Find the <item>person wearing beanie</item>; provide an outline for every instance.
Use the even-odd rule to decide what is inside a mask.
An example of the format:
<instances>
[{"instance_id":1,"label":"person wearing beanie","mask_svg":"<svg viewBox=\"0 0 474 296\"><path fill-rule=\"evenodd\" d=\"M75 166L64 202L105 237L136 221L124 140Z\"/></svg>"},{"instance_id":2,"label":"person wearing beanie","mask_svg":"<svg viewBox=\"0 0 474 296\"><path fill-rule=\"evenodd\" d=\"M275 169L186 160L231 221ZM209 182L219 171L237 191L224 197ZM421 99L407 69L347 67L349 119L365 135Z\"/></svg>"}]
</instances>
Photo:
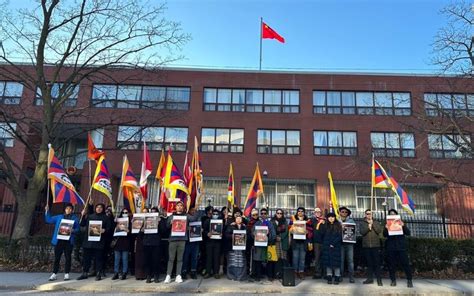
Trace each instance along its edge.
<instances>
[{"instance_id":1,"label":"person wearing beanie","mask_svg":"<svg viewBox=\"0 0 474 296\"><path fill-rule=\"evenodd\" d=\"M293 253L293 260L292 264L295 271L297 277L302 280L305 278L304 273L305 263L306 251L308 243L312 243L313 234L311 220L306 216L304 207L299 207L296 214L291 217L290 223L290 227L289 231L291 234L291 245ZM305 223L306 232L305 239L295 239L295 234L298 234L297 229L294 225L295 221L304 221Z\"/></svg>"},{"instance_id":2,"label":"person wearing beanie","mask_svg":"<svg viewBox=\"0 0 474 296\"><path fill-rule=\"evenodd\" d=\"M412 273L409 262L406 245L405 237L411 235L409 228L400 220L403 232L403 235L389 235L388 230L388 226L387 224L383 230L383 235L387 238L385 246L388 257L388 263L389 271L391 282L391 286L396 286L396 271L397 263L399 262L403 269L405 273L407 281L407 287L413 288L412 277ZM391 209L388 213L390 215L398 215L398 213L395 209Z\"/></svg>"},{"instance_id":3,"label":"person wearing beanie","mask_svg":"<svg viewBox=\"0 0 474 296\"><path fill-rule=\"evenodd\" d=\"M347 261L349 276L349 283L355 283L354 276L354 244L347 242L342 242L341 253L341 275L340 279L341 283L344 275L344 269L345 261ZM350 223L355 224L355 222L351 216L351 210L344 206L339 208L339 212L341 223Z\"/></svg>"},{"instance_id":4,"label":"person wearing beanie","mask_svg":"<svg viewBox=\"0 0 474 296\"><path fill-rule=\"evenodd\" d=\"M94 259L96 268L96 280L98 281L102 279L102 275L104 263L103 252L105 245L105 240L104 233L112 230L110 229L114 226L110 224L110 219L106 215L104 211L106 206L102 203L96 204L94 212L92 214L92 205L84 208L82 212L82 220L79 226L87 227L87 231L84 234L82 246L83 248L83 273L77 280L87 279L92 259ZM102 226L100 230L101 234L99 241L89 241L89 226L92 221L102 221Z\"/></svg>"},{"instance_id":5,"label":"person wearing beanie","mask_svg":"<svg viewBox=\"0 0 474 296\"><path fill-rule=\"evenodd\" d=\"M64 280L68 280L70 279L69 275L71 267L71 256L73 249L76 234L79 233L79 221L76 215L73 214L73 205L67 202L64 206L64 210L62 214L51 216L48 205L45 206L45 220L47 224L55 224L55 226L52 238L51 243L54 247L54 253L55 257L53 265L53 272L48 280L52 281L56 280L59 269L60 260L63 253L65 258L65 271ZM61 223L62 219L73 220L74 222L70 235L69 240L58 239L58 233L61 227Z\"/></svg>"},{"instance_id":6,"label":"person wearing beanie","mask_svg":"<svg viewBox=\"0 0 474 296\"><path fill-rule=\"evenodd\" d=\"M326 267L327 281L328 284L332 284L339 285L341 258L342 229L340 222L336 219L336 215L331 212L326 215L326 223L321 225L322 238L323 242L322 253L322 264Z\"/></svg>"}]
</instances>

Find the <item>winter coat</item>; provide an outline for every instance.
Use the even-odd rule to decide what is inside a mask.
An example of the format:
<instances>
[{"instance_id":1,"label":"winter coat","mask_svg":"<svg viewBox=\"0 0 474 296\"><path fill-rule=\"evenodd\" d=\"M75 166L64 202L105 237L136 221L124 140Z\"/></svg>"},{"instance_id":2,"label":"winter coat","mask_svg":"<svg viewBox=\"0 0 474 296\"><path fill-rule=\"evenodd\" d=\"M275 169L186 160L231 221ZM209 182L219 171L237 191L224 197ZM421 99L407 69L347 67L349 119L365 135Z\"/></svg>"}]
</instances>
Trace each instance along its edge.
<instances>
[{"instance_id":1,"label":"winter coat","mask_svg":"<svg viewBox=\"0 0 474 296\"><path fill-rule=\"evenodd\" d=\"M385 245L387 251L405 251L406 249L406 241L405 236L410 236L411 234L410 230L409 229L406 225L403 225L402 230L403 228L403 235L399 235L389 236L388 233L388 229L384 227L383 231L383 235L387 238Z\"/></svg>"},{"instance_id":2,"label":"winter coat","mask_svg":"<svg viewBox=\"0 0 474 296\"><path fill-rule=\"evenodd\" d=\"M321 261L323 266L331 268L340 268L341 264L341 257L342 235L342 231L328 231L328 220L326 223L320 225L320 229L322 238L322 250Z\"/></svg>"},{"instance_id":3,"label":"winter coat","mask_svg":"<svg viewBox=\"0 0 474 296\"><path fill-rule=\"evenodd\" d=\"M282 224L277 223L279 222L274 218L272 218L271 221L275 229L276 235L276 237L280 237L280 242L282 251L288 251L289 247L289 232L287 222L285 218Z\"/></svg>"},{"instance_id":4,"label":"winter coat","mask_svg":"<svg viewBox=\"0 0 474 296\"><path fill-rule=\"evenodd\" d=\"M158 224L158 233L152 233L146 234L142 232L141 231L140 235L143 235L143 246L159 246L162 238L162 234L167 231L166 219L160 216L160 220Z\"/></svg>"},{"instance_id":5,"label":"winter coat","mask_svg":"<svg viewBox=\"0 0 474 296\"><path fill-rule=\"evenodd\" d=\"M313 230L313 244L321 244L323 243L323 239L321 229L323 228L320 226L325 225L320 222L325 221L325 220L323 217L319 218L313 217L311 218Z\"/></svg>"},{"instance_id":6,"label":"winter coat","mask_svg":"<svg viewBox=\"0 0 474 296\"><path fill-rule=\"evenodd\" d=\"M85 226L86 228L84 235L82 246L84 248L100 249L104 249L106 241L105 233L110 232L113 226L110 222L110 218L103 212L101 214L93 213L83 217L82 221L80 226ZM91 221L102 221L102 229L106 231L101 234L100 241L88 241L89 223Z\"/></svg>"},{"instance_id":7,"label":"winter coat","mask_svg":"<svg viewBox=\"0 0 474 296\"><path fill-rule=\"evenodd\" d=\"M276 237L276 233L272 223L268 220L258 220L254 225L252 229L251 235L255 240L255 227L258 226L268 226L268 245L273 245ZM267 259L267 247L265 246L254 246L253 251L253 260L258 261L266 261Z\"/></svg>"},{"instance_id":8,"label":"winter coat","mask_svg":"<svg viewBox=\"0 0 474 296\"><path fill-rule=\"evenodd\" d=\"M56 246L58 242L57 236L59 227L61 223L61 220L64 219L74 220L74 222L72 232L69 241L70 245L74 245L75 236L80 232L79 221L76 215L72 214L68 215L67 216L63 214L52 216L50 215L49 211L45 211L45 220L47 224L55 224L55 226L51 242L52 245Z\"/></svg>"},{"instance_id":9,"label":"winter coat","mask_svg":"<svg viewBox=\"0 0 474 296\"><path fill-rule=\"evenodd\" d=\"M367 220L364 219L361 223L360 226L360 232L362 236L362 247L365 248L377 248L381 247L380 236L382 233L382 229L381 225L377 221L373 221L372 228L370 231Z\"/></svg>"}]
</instances>

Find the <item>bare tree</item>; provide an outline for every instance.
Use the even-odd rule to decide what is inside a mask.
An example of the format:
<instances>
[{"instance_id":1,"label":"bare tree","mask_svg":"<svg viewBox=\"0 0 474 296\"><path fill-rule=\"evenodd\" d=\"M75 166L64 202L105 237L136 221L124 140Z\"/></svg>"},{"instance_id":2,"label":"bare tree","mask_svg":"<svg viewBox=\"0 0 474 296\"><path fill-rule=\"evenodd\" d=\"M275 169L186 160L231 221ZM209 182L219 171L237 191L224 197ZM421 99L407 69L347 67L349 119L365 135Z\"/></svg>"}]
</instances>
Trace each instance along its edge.
<instances>
[{"instance_id":1,"label":"bare tree","mask_svg":"<svg viewBox=\"0 0 474 296\"><path fill-rule=\"evenodd\" d=\"M68 100L75 91L76 86L104 81L118 83L132 79L131 75L114 78L113 72L118 68L142 69L144 71L157 71L165 64L181 57L175 54L189 39L188 35L183 33L178 23L164 19L165 5L158 6L138 0L125 1L115 0L80 0L70 1L48 0L38 0L34 8L12 11L8 10L5 3L0 27L0 58L2 79L20 81L25 87L41 98L42 110L38 113L37 108L21 106L2 106L0 120L9 123L14 122L17 128L8 130L15 135L15 139L24 144L35 164L33 174L25 174L25 168L17 164L4 147L0 144L0 170L4 172L4 177L0 178L14 194L17 204L18 214L12 239L25 239L29 234L32 216L40 195L46 184L47 168L48 142L59 146L73 136L75 132L84 132L87 128L78 131L77 125L86 123L98 113L91 106L74 108L68 107ZM137 117L130 115L119 117L105 114L97 124L101 126L133 123ZM68 121L76 125L70 132L64 132ZM144 125L153 125L157 121L150 119ZM156 116L163 120L167 115L163 112ZM27 182L26 190L22 185L22 179ZM55 85L60 85L59 89L53 90ZM69 136L60 138L60 134Z\"/></svg>"}]
</instances>

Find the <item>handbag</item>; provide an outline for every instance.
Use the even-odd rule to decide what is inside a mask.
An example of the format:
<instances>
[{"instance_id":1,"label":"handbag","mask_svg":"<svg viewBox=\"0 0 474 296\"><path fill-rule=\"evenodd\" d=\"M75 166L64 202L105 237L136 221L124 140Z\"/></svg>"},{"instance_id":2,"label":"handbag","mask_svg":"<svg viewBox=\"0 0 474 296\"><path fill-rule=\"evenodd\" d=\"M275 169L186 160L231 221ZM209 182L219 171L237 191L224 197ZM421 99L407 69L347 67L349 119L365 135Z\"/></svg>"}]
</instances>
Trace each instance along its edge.
<instances>
[{"instance_id":1,"label":"handbag","mask_svg":"<svg viewBox=\"0 0 474 296\"><path fill-rule=\"evenodd\" d=\"M276 245L269 245L267 248L267 261L274 262L278 261L277 253L276 249Z\"/></svg>"}]
</instances>

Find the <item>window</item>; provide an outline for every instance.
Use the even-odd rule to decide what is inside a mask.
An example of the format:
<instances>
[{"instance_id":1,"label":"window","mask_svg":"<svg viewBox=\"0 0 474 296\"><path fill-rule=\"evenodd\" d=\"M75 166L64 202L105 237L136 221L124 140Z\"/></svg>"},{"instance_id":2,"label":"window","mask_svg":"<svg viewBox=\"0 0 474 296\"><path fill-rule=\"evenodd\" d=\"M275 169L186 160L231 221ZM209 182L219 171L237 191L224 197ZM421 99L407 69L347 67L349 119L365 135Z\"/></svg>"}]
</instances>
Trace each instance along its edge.
<instances>
[{"instance_id":1,"label":"window","mask_svg":"<svg viewBox=\"0 0 474 296\"><path fill-rule=\"evenodd\" d=\"M204 111L245 112L285 113L299 113L299 91L291 90L270 90L248 89L230 89L204 88Z\"/></svg>"},{"instance_id":2,"label":"window","mask_svg":"<svg viewBox=\"0 0 474 296\"><path fill-rule=\"evenodd\" d=\"M224 152L239 153L243 153L244 141L244 129L214 128L203 128L201 136L201 148L202 152Z\"/></svg>"},{"instance_id":3,"label":"window","mask_svg":"<svg viewBox=\"0 0 474 296\"><path fill-rule=\"evenodd\" d=\"M117 147L124 149L143 149L143 141L146 141L148 149L155 150L168 149L169 145L172 144L172 149L176 151L186 151L188 134L188 128L172 127L151 127L129 126L118 126Z\"/></svg>"},{"instance_id":4,"label":"window","mask_svg":"<svg viewBox=\"0 0 474 296\"><path fill-rule=\"evenodd\" d=\"M16 129L16 123L10 123L0 122L0 144L5 146L6 147L13 147L14 145L14 132Z\"/></svg>"},{"instance_id":5,"label":"window","mask_svg":"<svg viewBox=\"0 0 474 296\"><path fill-rule=\"evenodd\" d=\"M375 156L384 157L415 157L415 146L414 135L411 133L386 133L372 132L371 137L372 149Z\"/></svg>"},{"instance_id":6,"label":"window","mask_svg":"<svg viewBox=\"0 0 474 296\"><path fill-rule=\"evenodd\" d=\"M257 146L257 152L264 154L300 154L300 131L286 130L262 130L260 129L256 132L258 133Z\"/></svg>"},{"instance_id":7,"label":"window","mask_svg":"<svg viewBox=\"0 0 474 296\"><path fill-rule=\"evenodd\" d=\"M314 155L337 155L352 156L357 154L357 132L328 131L313 131Z\"/></svg>"},{"instance_id":8,"label":"window","mask_svg":"<svg viewBox=\"0 0 474 296\"><path fill-rule=\"evenodd\" d=\"M19 105L23 90L23 86L21 83L15 82L8 82L0 81L0 104L11 105Z\"/></svg>"},{"instance_id":9,"label":"window","mask_svg":"<svg viewBox=\"0 0 474 296\"><path fill-rule=\"evenodd\" d=\"M348 114L371 115L411 115L411 104L410 93L394 92L366 92L334 91L313 91L313 113L318 114Z\"/></svg>"},{"instance_id":10,"label":"window","mask_svg":"<svg viewBox=\"0 0 474 296\"><path fill-rule=\"evenodd\" d=\"M64 106L68 107L72 107L76 106L78 97L79 89L79 85L68 85L66 86L62 83L54 83L51 87L51 94L53 103L60 97L68 96L64 101ZM35 101L35 105L42 106L43 104L42 92L41 92L40 88L37 88L36 93Z\"/></svg>"},{"instance_id":11,"label":"window","mask_svg":"<svg viewBox=\"0 0 474 296\"><path fill-rule=\"evenodd\" d=\"M190 87L173 87L151 86L129 85L94 85L92 95L92 103L94 107L111 108L146 108L157 109L180 110L189 110L190 92Z\"/></svg>"},{"instance_id":12,"label":"window","mask_svg":"<svg viewBox=\"0 0 474 296\"><path fill-rule=\"evenodd\" d=\"M474 94L459 94L437 93L424 93L425 109L427 116L437 116L441 115L458 116L467 116L474 117Z\"/></svg>"},{"instance_id":13,"label":"window","mask_svg":"<svg viewBox=\"0 0 474 296\"><path fill-rule=\"evenodd\" d=\"M314 181L306 180L264 180L265 197L257 199L256 207L260 208L266 205L270 205L271 211L281 207L286 212L286 216L289 217L289 213L294 214L295 209L301 206L309 210L314 209L316 201L315 196ZM251 180L243 180L241 186L241 204L243 210L245 201L250 186Z\"/></svg>"},{"instance_id":14,"label":"window","mask_svg":"<svg viewBox=\"0 0 474 296\"><path fill-rule=\"evenodd\" d=\"M471 139L470 135L451 135L429 134L428 137L428 141L430 156L432 158L472 158L472 154Z\"/></svg>"}]
</instances>

